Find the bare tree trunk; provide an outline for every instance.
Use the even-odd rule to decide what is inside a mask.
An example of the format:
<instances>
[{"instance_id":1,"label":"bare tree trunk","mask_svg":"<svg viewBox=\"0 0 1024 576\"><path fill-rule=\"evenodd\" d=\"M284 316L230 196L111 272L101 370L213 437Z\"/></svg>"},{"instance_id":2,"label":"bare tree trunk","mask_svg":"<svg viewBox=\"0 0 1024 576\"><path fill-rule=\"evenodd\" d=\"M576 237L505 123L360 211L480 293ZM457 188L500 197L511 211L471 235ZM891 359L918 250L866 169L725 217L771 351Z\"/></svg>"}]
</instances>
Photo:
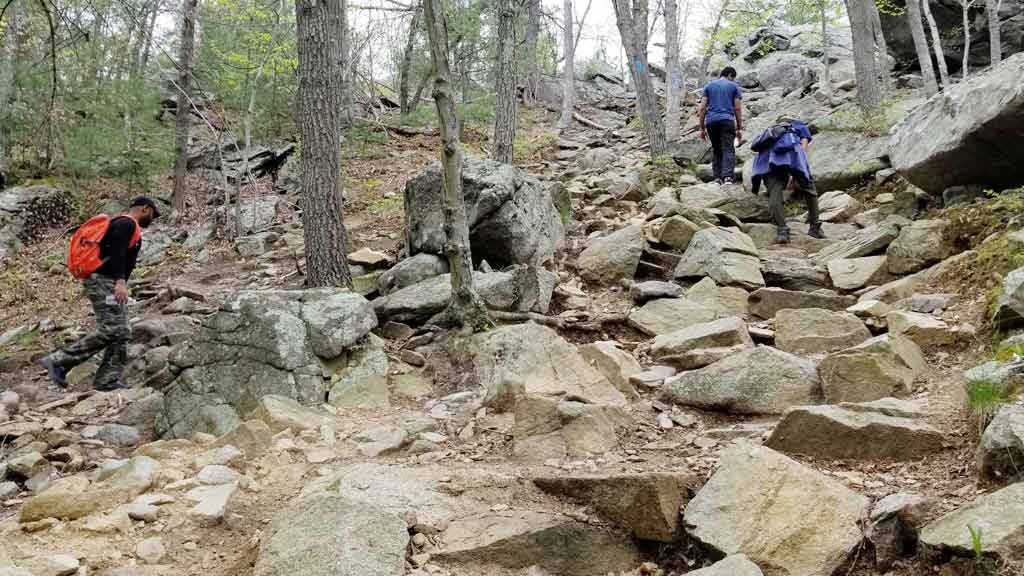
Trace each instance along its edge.
<instances>
[{"instance_id":1,"label":"bare tree trunk","mask_svg":"<svg viewBox=\"0 0 1024 576\"><path fill-rule=\"evenodd\" d=\"M475 289L474 283L468 225L462 188L462 147L459 140L455 106L451 90L447 32L443 6L439 0L424 0L425 26L428 34L434 73L434 85L433 94L438 114L442 148L442 171L444 226L446 238L445 248L450 267L452 298L441 319L455 325L475 331L490 324L486 310Z\"/></svg>"},{"instance_id":2,"label":"bare tree trunk","mask_svg":"<svg viewBox=\"0 0 1024 576\"><path fill-rule=\"evenodd\" d=\"M342 20L336 13L341 10L341 0L296 0L296 11L299 88L298 92L300 137L302 146L301 162L302 212L307 267L306 286L351 286L351 276L346 256L340 181L342 177L339 113L339 46L342 31L337 28Z\"/></svg>"},{"instance_id":3,"label":"bare tree trunk","mask_svg":"<svg viewBox=\"0 0 1024 576\"><path fill-rule=\"evenodd\" d=\"M678 7L676 0L666 0L664 5L666 34L666 65L668 78L667 87L666 121L665 128L667 141L673 141L678 137L680 118L680 92L681 88L679 58L679 40Z\"/></svg>"},{"instance_id":4,"label":"bare tree trunk","mask_svg":"<svg viewBox=\"0 0 1024 576\"><path fill-rule=\"evenodd\" d=\"M948 68L941 42L941 36L930 7L930 0L922 0L921 5L928 24L932 39L932 45L934 50L942 84L943 87L949 87L951 83L949 75Z\"/></svg>"},{"instance_id":5,"label":"bare tree trunk","mask_svg":"<svg viewBox=\"0 0 1024 576\"><path fill-rule=\"evenodd\" d=\"M890 63L888 47L884 35L882 28L879 11L876 2L873 0L868 3L867 8L872 20L872 28L877 49L878 69L881 76L881 82L880 86L883 93L887 92L891 84L892 68Z\"/></svg>"},{"instance_id":6,"label":"bare tree trunk","mask_svg":"<svg viewBox=\"0 0 1024 576\"><path fill-rule=\"evenodd\" d=\"M413 14L409 27L406 44L402 57L400 72L399 97L400 112L403 117L407 115L411 112L409 97L409 78L415 42L420 26L420 22L422 10L422 4L418 3L415 8Z\"/></svg>"},{"instance_id":7,"label":"bare tree trunk","mask_svg":"<svg viewBox=\"0 0 1024 576\"><path fill-rule=\"evenodd\" d=\"M708 45L703 56L698 83L702 85L707 82L709 70L710 62L713 55L717 35L721 27L724 16L727 12L731 0L723 0L721 8L718 12L715 23L709 36Z\"/></svg>"},{"instance_id":8,"label":"bare tree trunk","mask_svg":"<svg viewBox=\"0 0 1024 576\"><path fill-rule=\"evenodd\" d=\"M410 110L416 110L422 97L422 93L428 83L431 83L432 77L429 73L420 79L409 106Z\"/></svg>"},{"instance_id":9,"label":"bare tree trunk","mask_svg":"<svg viewBox=\"0 0 1024 576\"><path fill-rule=\"evenodd\" d=\"M986 0L986 7L990 46L990 62L993 67L1002 62L1001 37L999 11L1002 0Z\"/></svg>"},{"instance_id":10,"label":"bare tree trunk","mask_svg":"<svg viewBox=\"0 0 1024 576\"><path fill-rule=\"evenodd\" d=\"M856 81L859 104L866 119L872 120L878 116L880 110L881 92L877 62L875 55L875 38L871 13L868 4L871 0L846 0L852 32Z\"/></svg>"},{"instance_id":11,"label":"bare tree trunk","mask_svg":"<svg viewBox=\"0 0 1024 576\"><path fill-rule=\"evenodd\" d=\"M831 44L828 32L828 0L818 0L818 5L820 20L822 39L822 54L823 74L821 80L821 88L825 94L832 94L831 77L831 64L830 60Z\"/></svg>"},{"instance_id":12,"label":"bare tree trunk","mask_svg":"<svg viewBox=\"0 0 1024 576\"><path fill-rule=\"evenodd\" d=\"M191 125L191 79L194 48L195 16L197 0L184 0L180 32L179 72L176 117L176 158L172 199L172 212L179 218L185 207L187 191L186 184L186 176L189 138Z\"/></svg>"},{"instance_id":13,"label":"bare tree trunk","mask_svg":"<svg viewBox=\"0 0 1024 576\"><path fill-rule=\"evenodd\" d=\"M148 62L150 57L156 20L160 12L161 4L161 0L154 0L153 9L150 15L150 19L147 28L148 32L146 36L143 50L141 51L138 69L140 74L144 74L148 66Z\"/></svg>"},{"instance_id":14,"label":"bare tree trunk","mask_svg":"<svg viewBox=\"0 0 1024 576\"><path fill-rule=\"evenodd\" d=\"M962 9L962 22L964 38L964 44L962 60L961 79L966 80L969 75L969 54L971 43L971 35L970 30L971 24L969 14L969 10L973 2L970 0L960 0Z\"/></svg>"},{"instance_id":15,"label":"bare tree trunk","mask_svg":"<svg viewBox=\"0 0 1024 576\"><path fill-rule=\"evenodd\" d=\"M563 53L562 108L558 126L559 131L564 131L569 127L575 103L575 72L574 68L575 54L574 13L572 0L563 0Z\"/></svg>"},{"instance_id":16,"label":"bare tree trunk","mask_svg":"<svg viewBox=\"0 0 1024 576\"><path fill-rule=\"evenodd\" d=\"M908 23L911 31L924 82L926 93L930 96L938 93L938 86L930 52L924 30L923 21L919 0L907 0L906 5Z\"/></svg>"},{"instance_id":17,"label":"bare tree trunk","mask_svg":"<svg viewBox=\"0 0 1024 576\"><path fill-rule=\"evenodd\" d=\"M667 146L664 125L650 78L647 54L648 34L648 9L647 0L633 0L630 7L630 0L614 0L618 28L629 62L630 72L637 95L637 106L649 144L652 158L658 158L667 152Z\"/></svg>"},{"instance_id":18,"label":"bare tree trunk","mask_svg":"<svg viewBox=\"0 0 1024 576\"><path fill-rule=\"evenodd\" d=\"M513 162L514 143L516 128L516 72L514 18L512 0L498 0L496 6L498 13L497 45L496 90L496 103L492 158L497 161L509 164Z\"/></svg>"},{"instance_id":19,"label":"bare tree trunk","mask_svg":"<svg viewBox=\"0 0 1024 576\"><path fill-rule=\"evenodd\" d=\"M4 26L3 36L0 40L0 189L3 188L6 173L9 167L10 128L11 124L9 119L15 94L15 68L17 59L18 13L19 8L17 4L12 4L7 7L6 22L0 23Z\"/></svg>"},{"instance_id":20,"label":"bare tree trunk","mask_svg":"<svg viewBox=\"0 0 1024 576\"><path fill-rule=\"evenodd\" d=\"M524 103L531 106L536 100L539 92L540 82L540 69L537 54L537 47L540 28L541 9L540 0L527 0L527 21L525 33L526 66L527 70L524 97Z\"/></svg>"}]
</instances>

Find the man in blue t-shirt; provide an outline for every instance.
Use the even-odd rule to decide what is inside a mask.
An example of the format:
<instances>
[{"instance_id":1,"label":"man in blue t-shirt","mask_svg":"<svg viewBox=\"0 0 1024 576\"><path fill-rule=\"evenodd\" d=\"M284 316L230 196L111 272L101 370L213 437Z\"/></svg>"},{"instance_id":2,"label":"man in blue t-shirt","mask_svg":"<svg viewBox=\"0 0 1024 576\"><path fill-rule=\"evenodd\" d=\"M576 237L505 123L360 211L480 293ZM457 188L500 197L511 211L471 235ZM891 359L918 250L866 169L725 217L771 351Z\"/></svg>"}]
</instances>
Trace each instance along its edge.
<instances>
[{"instance_id":1,"label":"man in blue t-shirt","mask_svg":"<svg viewBox=\"0 0 1024 576\"><path fill-rule=\"evenodd\" d=\"M796 191L803 194L807 210L807 221L809 225L809 236L824 240L819 214L818 196L814 183L807 157L807 151L812 140L812 135L807 125L800 120L779 116L777 125L785 129L771 147L758 153L754 161L752 172L752 191L756 195L763 181L768 190L770 212L777 229L777 242L781 244L789 243L790 233L786 220L784 201L784 192L789 185Z\"/></svg>"},{"instance_id":2,"label":"man in blue t-shirt","mask_svg":"<svg viewBox=\"0 0 1024 576\"><path fill-rule=\"evenodd\" d=\"M701 139L707 141L710 136L713 153L713 170L715 180L723 184L729 184L733 182L736 158L734 141L738 138L742 143L742 90L735 82L736 70L730 66L723 69L719 79L708 84L703 90L698 116L701 132Z\"/></svg>"}]
</instances>

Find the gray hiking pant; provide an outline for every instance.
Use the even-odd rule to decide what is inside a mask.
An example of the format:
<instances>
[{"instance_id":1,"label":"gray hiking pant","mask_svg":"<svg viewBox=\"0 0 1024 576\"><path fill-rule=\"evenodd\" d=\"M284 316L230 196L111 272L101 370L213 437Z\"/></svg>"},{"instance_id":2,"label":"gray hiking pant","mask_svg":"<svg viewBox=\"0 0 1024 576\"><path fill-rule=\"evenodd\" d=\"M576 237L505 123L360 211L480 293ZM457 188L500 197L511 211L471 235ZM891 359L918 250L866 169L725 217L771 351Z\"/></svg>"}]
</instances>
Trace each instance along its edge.
<instances>
[{"instance_id":1,"label":"gray hiking pant","mask_svg":"<svg viewBox=\"0 0 1024 576\"><path fill-rule=\"evenodd\" d=\"M769 204L772 220L779 230L788 230L786 219L784 200L785 191L791 175L788 170L774 170L763 176L763 181L767 188L769 197ZM808 180L801 174L793 175L796 191L803 195L808 213L808 224L813 225L819 223L819 210L818 195L812 180Z\"/></svg>"},{"instance_id":2,"label":"gray hiking pant","mask_svg":"<svg viewBox=\"0 0 1024 576\"><path fill-rule=\"evenodd\" d=\"M127 344L130 337L127 315L127 306L119 304L107 304L106 300L108 296L114 294L115 278L94 274L84 281L84 291L93 306L96 323L96 330L70 345L49 355L53 363L68 370L86 361L100 351L105 351L94 380L94 388L103 390L120 381L127 357Z\"/></svg>"}]
</instances>

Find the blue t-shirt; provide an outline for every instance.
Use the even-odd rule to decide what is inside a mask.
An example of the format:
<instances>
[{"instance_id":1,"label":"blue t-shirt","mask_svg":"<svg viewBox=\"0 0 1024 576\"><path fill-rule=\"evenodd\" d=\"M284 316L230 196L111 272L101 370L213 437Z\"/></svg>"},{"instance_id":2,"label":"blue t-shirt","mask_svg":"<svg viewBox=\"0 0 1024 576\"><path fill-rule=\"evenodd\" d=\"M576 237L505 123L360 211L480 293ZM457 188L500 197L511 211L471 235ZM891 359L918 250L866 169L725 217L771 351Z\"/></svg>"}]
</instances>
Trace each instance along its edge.
<instances>
[{"instance_id":1,"label":"blue t-shirt","mask_svg":"<svg viewBox=\"0 0 1024 576\"><path fill-rule=\"evenodd\" d=\"M703 91L703 96L707 104L707 111L705 121L705 125L721 121L730 120L735 122L734 99L742 99L742 91L739 85L723 77L706 85Z\"/></svg>"},{"instance_id":2,"label":"blue t-shirt","mask_svg":"<svg viewBox=\"0 0 1024 576\"><path fill-rule=\"evenodd\" d=\"M786 168L792 173L802 174L806 179L811 179L811 173L806 153L800 144L801 139L812 140L812 135L807 125L795 120L792 124L792 130L780 137L769 150L759 152L754 161L752 176L757 177L768 173L774 168Z\"/></svg>"}]
</instances>

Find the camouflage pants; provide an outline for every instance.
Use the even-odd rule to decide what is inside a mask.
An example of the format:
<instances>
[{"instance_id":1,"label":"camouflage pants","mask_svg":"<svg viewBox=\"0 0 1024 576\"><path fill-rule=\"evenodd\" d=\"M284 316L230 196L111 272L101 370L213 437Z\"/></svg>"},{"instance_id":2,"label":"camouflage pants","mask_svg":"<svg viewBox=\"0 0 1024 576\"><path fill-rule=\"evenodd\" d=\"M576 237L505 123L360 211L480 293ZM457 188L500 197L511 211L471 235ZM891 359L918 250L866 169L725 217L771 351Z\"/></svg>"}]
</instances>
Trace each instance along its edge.
<instances>
[{"instance_id":1,"label":"camouflage pants","mask_svg":"<svg viewBox=\"0 0 1024 576\"><path fill-rule=\"evenodd\" d=\"M93 306L96 323L96 330L70 345L54 353L50 357L54 363L68 370L84 362L102 350L106 350L95 376L94 385L98 390L108 388L119 381L126 363L127 345L130 335L128 324L126 306L119 304L108 304L106 300L108 296L114 294L115 279L95 274L84 281L84 291Z\"/></svg>"}]
</instances>

